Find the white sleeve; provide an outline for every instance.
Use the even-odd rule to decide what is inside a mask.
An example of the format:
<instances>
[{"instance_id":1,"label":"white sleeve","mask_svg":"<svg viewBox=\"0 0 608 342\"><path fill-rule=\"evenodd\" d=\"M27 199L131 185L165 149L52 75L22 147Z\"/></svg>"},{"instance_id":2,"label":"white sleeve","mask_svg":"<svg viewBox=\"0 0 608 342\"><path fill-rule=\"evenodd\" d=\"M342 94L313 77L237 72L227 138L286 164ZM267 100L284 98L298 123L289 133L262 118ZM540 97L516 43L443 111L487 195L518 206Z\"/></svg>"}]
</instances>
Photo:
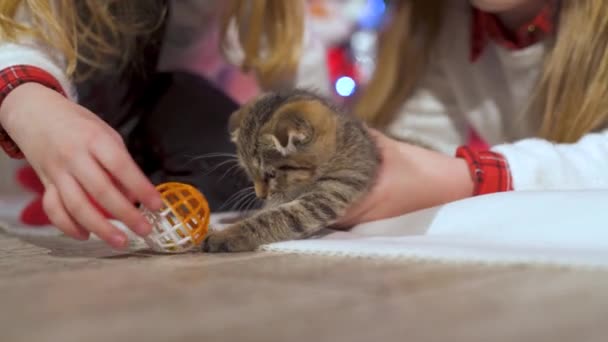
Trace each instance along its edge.
<instances>
[{"instance_id":1,"label":"white sleeve","mask_svg":"<svg viewBox=\"0 0 608 342\"><path fill-rule=\"evenodd\" d=\"M515 143L495 146L492 150L502 154L507 160L512 176L514 190L557 190L590 189L608 189L608 130L598 133L591 133L586 135L577 142L570 144L555 144L548 141L535 138L531 139L525 139Z\"/></svg>"},{"instance_id":2,"label":"white sleeve","mask_svg":"<svg viewBox=\"0 0 608 342\"><path fill-rule=\"evenodd\" d=\"M438 61L434 61L429 66L428 70L412 95L403 105L394 120L387 128L387 134L401 140L418 142L436 150L450 155L454 154L457 148L465 142L467 126L464 116L458 105L449 81L446 75Z\"/></svg>"},{"instance_id":3,"label":"white sleeve","mask_svg":"<svg viewBox=\"0 0 608 342\"><path fill-rule=\"evenodd\" d=\"M49 47L42 44L28 37L23 37L16 43L0 41L0 70L17 65L30 65L44 70L53 76L59 82L66 93L71 100L76 100L76 92L72 83L65 72L66 68L65 58ZM29 22L30 18L29 14L23 7L18 11L16 19L22 22Z\"/></svg>"}]
</instances>

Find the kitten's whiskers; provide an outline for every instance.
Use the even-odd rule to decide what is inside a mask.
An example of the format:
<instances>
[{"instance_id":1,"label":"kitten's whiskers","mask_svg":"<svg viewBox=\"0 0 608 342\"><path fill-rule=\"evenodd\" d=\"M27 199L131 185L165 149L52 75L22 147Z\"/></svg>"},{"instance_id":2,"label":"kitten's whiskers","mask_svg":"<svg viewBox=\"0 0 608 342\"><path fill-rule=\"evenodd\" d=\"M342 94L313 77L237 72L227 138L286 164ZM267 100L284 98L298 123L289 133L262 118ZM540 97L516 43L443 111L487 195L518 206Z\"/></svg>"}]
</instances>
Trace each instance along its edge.
<instances>
[{"instance_id":1,"label":"kitten's whiskers","mask_svg":"<svg viewBox=\"0 0 608 342\"><path fill-rule=\"evenodd\" d=\"M238 212L240 212L245 203L246 203L250 200L252 196L255 197L256 197L255 193L248 193L241 197L241 198L235 205L234 207L237 209L234 209Z\"/></svg>"},{"instance_id":2,"label":"kitten's whiskers","mask_svg":"<svg viewBox=\"0 0 608 342\"><path fill-rule=\"evenodd\" d=\"M241 199L241 195L242 196L246 195L246 192L249 191L254 192L254 188L255 187L251 186L242 189L230 196L218 210L219 211L220 211L236 201Z\"/></svg>"},{"instance_id":3,"label":"kitten's whiskers","mask_svg":"<svg viewBox=\"0 0 608 342\"><path fill-rule=\"evenodd\" d=\"M243 210L245 212L247 212L251 210L259 201L258 197L256 196L254 196L245 206Z\"/></svg>"},{"instance_id":4,"label":"kitten's whiskers","mask_svg":"<svg viewBox=\"0 0 608 342\"><path fill-rule=\"evenodd\" d=\"M211 158L224 157L232 158L236 159L237 155L236 154L226 153L216 152L218 153L211 153L205 154L198 156L188 156L191 158L191 162L192 161Z\"/></svg>"},{"instance_id":5,"label":"kitten's whiskers","mask_svg":"<svg viewBox=\"0 0 608 342\"><path fill-rule=\"evenodd\" d=\"M236 165L238 166L238 160L234 159L235 160L229 159L228 159L214 166L203 175L204 176L206 176L210 174L218 169L224 165L231 163L237 163Z\"/></svg>"},{"instance_id":6,"label":"kitten's whiskers","mask_svg":"<svg viewBox=\"0 0 608 342\"><path fill-rule=\"evenodd\" d=\"M218 180L218 182L220 181L233 170L236 168L237 170L244 171L239 167L240 165L238 163L232 166L225 172L224 173Z\"/></svg>"},{"instance_id":7,"label":"kitten's whiskers","mask_svg":"<svg viewBox=\"0 0 608 342\"><path fill-rule=\"evenodd\" d=\"M231 160L238 160L236 154L224 153L209 153L204 155L196 156L189 156L185 155L186 158L190 158L185 162L184 161L184 166L186 166L196 161L198 161L215 158L227 158Z\"/></svg>"}]
</instances>

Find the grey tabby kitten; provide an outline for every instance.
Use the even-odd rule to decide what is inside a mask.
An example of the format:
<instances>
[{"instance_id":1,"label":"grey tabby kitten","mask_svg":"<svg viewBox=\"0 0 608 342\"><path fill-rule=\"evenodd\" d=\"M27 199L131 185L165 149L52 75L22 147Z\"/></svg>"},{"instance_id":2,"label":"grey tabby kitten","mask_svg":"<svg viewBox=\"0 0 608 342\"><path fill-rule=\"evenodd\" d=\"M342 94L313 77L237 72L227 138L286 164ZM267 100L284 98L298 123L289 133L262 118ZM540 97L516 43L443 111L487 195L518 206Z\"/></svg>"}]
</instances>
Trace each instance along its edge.
<instances>
[{"instance_id":1,"label":"grey tabby kitten","mask_svg":"<svg viewBox=\"0 0 608 342\"><path fill-rule=\"evenodd\" d=\"M298 89L282 92L268 93L245 105L231 116L229 130L237 149L238 160L254 184L256 195L265 201L264 208L253 215L228 227L224 230L209 233L201 246L204 252L234 252L255 250L261 244L307 237L336 222L349 206L369 190L374 180L380 157L374 142L361 122L336 108L325 99L309 91Z\"/></svg>"}]
</instances>

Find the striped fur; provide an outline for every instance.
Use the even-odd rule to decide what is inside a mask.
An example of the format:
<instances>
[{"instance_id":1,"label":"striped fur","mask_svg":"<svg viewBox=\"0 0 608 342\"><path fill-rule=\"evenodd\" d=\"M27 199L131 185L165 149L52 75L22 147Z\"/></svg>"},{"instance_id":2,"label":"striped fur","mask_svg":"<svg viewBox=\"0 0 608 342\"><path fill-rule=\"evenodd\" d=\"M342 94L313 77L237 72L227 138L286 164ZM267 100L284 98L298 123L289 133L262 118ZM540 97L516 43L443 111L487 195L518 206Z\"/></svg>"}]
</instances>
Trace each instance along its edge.
<instances>
[{"instance_id":1,"label":"striped fur","mask_svg":"<svg viewBox=\"0 0 608 342\"><path fill-rule=\"evenodd\" d=\"M232 252L253 250L262 244L311 236L323 228L334 223L357 200L371 187L379 162L379 154L374 143L362 123L331 104L325 99L309 91L299 89L283 92L269 93L245 105L230 118L230 132L236 144L239 161L253 182L258 196L266 200L264 208L253 215L220 231L210 233L203 242L202 249L207 252Z\"/></svg>"}]
</instances>

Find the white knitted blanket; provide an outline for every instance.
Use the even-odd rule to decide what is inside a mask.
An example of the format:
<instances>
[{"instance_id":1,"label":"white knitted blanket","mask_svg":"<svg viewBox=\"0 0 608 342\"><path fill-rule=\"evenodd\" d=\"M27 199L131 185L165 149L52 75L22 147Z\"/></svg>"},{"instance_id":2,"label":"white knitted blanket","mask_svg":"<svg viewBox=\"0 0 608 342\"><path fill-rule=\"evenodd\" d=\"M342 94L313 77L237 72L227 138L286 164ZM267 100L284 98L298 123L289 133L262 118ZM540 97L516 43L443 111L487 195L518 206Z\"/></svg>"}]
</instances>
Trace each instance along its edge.
<instances>
[{"instance_id":1,"label":"white knitted blanket","mask_svg":"<svg viewBox=\"0 0 608 342\"><path fill-rule=\"evenodd\" d=\"M544 264L608 268L608 191L567 191L563 192L516 192L491 195L469 199L391 219L360 225L349 231L338 231L328 230L310 239L277 243L262 246L261 250L274 252L388 259L395 261L415 259L459 263L503 263ZM87 250L93 255L115 254L120 252L110 251L98 240L80 243L59 236L58 231L53 228L28 228L17 224L16 214L23 201L0 198L0 220L5 231L24 238L33 243L44 241L41 246L69 253L80 253ZM226 215L213 217L212 223L215 228L220 228ZM134 240L132 247L136 250L144 246L140 241Z\"/></svg>"}]
</instances>

